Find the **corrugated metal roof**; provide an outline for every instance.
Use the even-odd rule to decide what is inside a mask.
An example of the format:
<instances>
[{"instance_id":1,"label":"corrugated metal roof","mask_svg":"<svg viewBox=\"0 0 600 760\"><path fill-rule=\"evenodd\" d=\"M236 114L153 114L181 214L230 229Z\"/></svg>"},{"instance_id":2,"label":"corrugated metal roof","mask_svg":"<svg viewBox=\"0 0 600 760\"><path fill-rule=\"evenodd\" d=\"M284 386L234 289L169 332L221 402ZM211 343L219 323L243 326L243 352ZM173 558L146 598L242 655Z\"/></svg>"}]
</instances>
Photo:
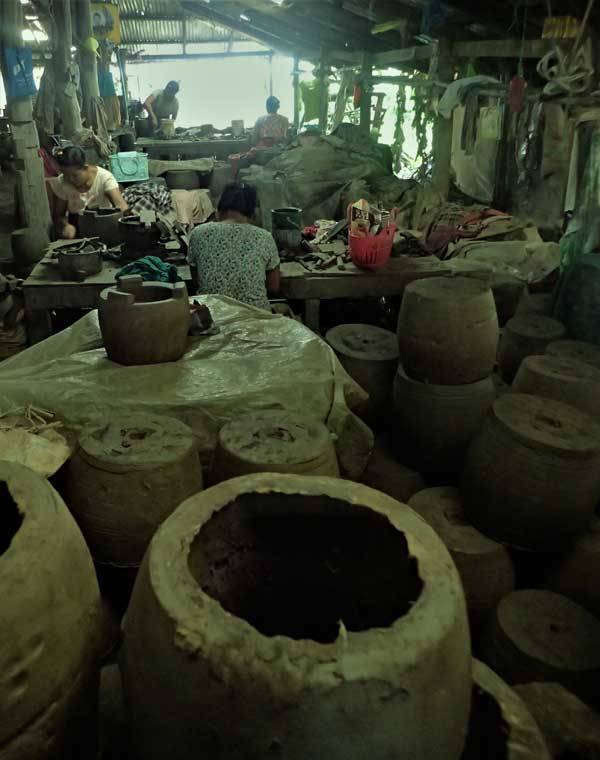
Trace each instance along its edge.
<instances>
[{"instance_id":1,"label":"corrugated metal roof","mask_svg":"<svg viewBox=\"0 0 600 760\"><path fill-rule=\"evenodd\" d=\"M184 38L184 18L185 20L185 38L188 43L219 42L229 40L233 36L233 40L247 40L246 36L238 32L232 32L227 28L186 15L177 0L118 0L117 4L120 6L122 42L127 45L174 43L182 43Z\"/></svg>"}]
</instances>

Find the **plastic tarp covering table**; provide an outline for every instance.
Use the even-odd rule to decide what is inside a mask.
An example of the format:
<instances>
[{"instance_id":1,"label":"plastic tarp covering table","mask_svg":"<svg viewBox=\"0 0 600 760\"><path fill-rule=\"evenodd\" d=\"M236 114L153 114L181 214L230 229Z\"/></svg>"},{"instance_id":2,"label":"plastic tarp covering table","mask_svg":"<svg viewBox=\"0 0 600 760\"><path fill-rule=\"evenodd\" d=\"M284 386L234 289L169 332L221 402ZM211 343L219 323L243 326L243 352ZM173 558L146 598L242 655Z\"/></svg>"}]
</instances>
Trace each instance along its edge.
<instances>
[{"instance_id":1,"label":"plastic tarp covering table","mask_svg":"<svg viewBox=\"0 0 600 760\"><path fill-rule=\"evenodd\" d=\"M225 297L203 296L202 301L210 308L220 332L216 335L191 338L187 352L179 362L139 366L123 366L109 361L104 350L96 311L89 313L71 327L7 360L0 365L0 411L31 404L53 411L75 429L93 419L120 414L125 422L133 411L171 415L188 424L195 433L203 463L209 463L220 427L233 418L259 409L280 408L317 418L327 423L335 438L340 463L348 475L358 477L366 464L373 442L371 432L348 409L367 396L346 373L327 344L303 325L291 319L259 310Z\"/></svg>"}]
</instances>

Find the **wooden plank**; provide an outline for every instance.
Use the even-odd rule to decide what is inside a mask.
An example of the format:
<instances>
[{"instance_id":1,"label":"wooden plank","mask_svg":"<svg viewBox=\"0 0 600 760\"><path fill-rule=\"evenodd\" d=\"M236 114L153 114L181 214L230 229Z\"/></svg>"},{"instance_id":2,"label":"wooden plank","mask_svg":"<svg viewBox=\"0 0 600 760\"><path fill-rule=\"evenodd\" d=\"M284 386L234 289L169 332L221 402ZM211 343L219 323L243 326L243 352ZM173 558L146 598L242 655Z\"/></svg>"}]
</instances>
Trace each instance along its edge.
<instances>
[{"instance_id":1,"label":"wooden plank","mask_svg":"<svg viewBox=\"0 0 600 760\"><path fill-rule=\"evenodd\" d=\"M455 43L452 47L452 56L464 58L517 58L521 57L539 59L552 50L554 45L554 41L539 39L526 40L523 46L521 39L505 39L503 40L471 41Z\"/></svg>"},{"instance_id":2,"label":"wooden plank","mask_svg":"<svg viewBox=\"0 0 600 760\"><path fill-rule=\"evenodd\" d=\"M376 272L369 272L357 269L348 263L345 271L334 269L321 273L309 273L296 263L283 263L281 267L281 285L279 294L282 298L303 300L318 299L327 300L341 298L376 298L382 296L396 296L402 294L406 286L415 280L435 276L448 275L452 272L443 262L436 260L425 260L416 259L398 264L398 260L392 260L389 265Z\"/></svg>"},{"instance_id":3,"label":"wooden plank","mask_svg":"<svg viewBox=\"0 0 600 760\"><path fill-rule=\"evenodd\" d=\"M398 18L374 25L371 29L371 35L376 35L392 31L399 30L403 31L406 30L408 24L408 20L407 16L402 18Z\"/></svg>"},{"instance_id":4,"label":"wooden plank","mask_svg":"<svg viewBox=\"0 0 600 760\"><path fill-rule=\"evenodd\" d=\"M364 135L370 135L371 129L371 111L373 87L372 80L372 56L368 53L363 54L361 84L362 92L360 104L360 128Z\"/></svg>"},{"instance_id":5,"label":"wooden plank","mask_svg":"<svg viewBox=\"0 0 600 760\"><path fill-rule=\"evenodd\" d=\"M373 55L373 66L378 68L400 63L406 63L414 61L420 61L429 59L435 53L436 45L434 44L414 46L396 50L392 50L381 53L377 53Z\"/></svg>"},{"instance_id":6,"label":"wooden plank","mask_svg":"<svg viewBox=\"0 0 600 760\"><path fill-rule=\"evenodd\" d=\"M451 163L453 132L453 118L447 119L439 115L435 118L433 133L433 160L432 183L433 188L440 193L443 198L447 199L450 187ZM437 71L430 71L431 78L439 78L443 81L452 81L454 70L450 53L450 44L445 40L440 40L438 50Z\"/></svg>"},{"instance_id":7,"label":"wooden plank","mask_svg":"<svg viewBox=\"0 0 600 760\"><path fill-rule=\"evenodd\" d=\"M328 123L329 99L329 90L330 82L329 78L331 71L327 54L323 52L319 66L319 91L320 95L319 110L319 126L323 134L326 134Z\"/></svg>"}]
</instances>

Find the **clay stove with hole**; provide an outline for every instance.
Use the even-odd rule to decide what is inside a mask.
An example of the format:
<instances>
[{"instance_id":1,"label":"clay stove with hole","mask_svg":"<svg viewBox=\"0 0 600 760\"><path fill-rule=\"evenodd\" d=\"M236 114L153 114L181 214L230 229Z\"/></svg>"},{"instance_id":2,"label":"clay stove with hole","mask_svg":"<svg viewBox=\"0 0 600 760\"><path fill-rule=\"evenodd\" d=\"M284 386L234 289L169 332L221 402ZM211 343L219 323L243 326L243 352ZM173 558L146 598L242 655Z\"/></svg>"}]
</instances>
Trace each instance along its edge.
<instances>
[{"instance_id":1,"label":"clay stove with hole","mask_svg":"<svg viewBox=\"0 0 600 760\"><path fill-rule=\"evenodd\" d=\"M108 358L123 365L140 365L176 361L184 354L187 346L187 338L190 325L190 313L187 289L185 283L170 284L166 283L144 282L141 276L127 276L118 278L116 287L107 288L100 294L99 322Z\"/></svg>"}]
</instances>

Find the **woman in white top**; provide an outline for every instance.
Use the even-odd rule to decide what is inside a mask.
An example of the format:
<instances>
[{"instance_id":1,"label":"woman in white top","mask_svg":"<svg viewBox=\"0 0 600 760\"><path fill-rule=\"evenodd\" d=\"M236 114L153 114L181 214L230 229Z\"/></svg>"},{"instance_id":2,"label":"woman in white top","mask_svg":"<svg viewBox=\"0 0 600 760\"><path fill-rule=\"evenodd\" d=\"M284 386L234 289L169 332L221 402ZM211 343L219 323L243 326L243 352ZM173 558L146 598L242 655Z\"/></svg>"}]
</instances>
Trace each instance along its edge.
<instances>
[{"instance_id":1,"label":"woman in white top","mask_svg":"<svg viewBox=\"0 0 600 760\"><path fill-rule=\"evenodd\" d=\"M87 164L84 151L79 147L71 146L54 154L63 172L60 176L51 180L50 184L53 194L52 215L57 237L64 239L74 239L77 235L76 216L89 208L118 208L124 213L128 211L128 206L120 191L117 181L109 171L98 166Z\"/></svg>"}]
</instances>

